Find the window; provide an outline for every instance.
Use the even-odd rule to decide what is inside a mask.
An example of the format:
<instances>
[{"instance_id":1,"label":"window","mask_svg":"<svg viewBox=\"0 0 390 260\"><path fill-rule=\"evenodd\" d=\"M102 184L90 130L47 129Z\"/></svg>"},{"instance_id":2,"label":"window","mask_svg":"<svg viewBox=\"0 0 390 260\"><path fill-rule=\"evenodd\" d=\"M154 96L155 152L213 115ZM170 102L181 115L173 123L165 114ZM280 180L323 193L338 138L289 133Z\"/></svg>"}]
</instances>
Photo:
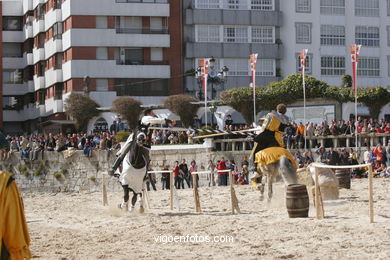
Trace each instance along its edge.
<instances>
[{"instance_id":1,"label":"window","mask_svg":"<svg viewBox=\"0 0 390 260\"><path fill-rule=\"evenodd\" d=\"M96 91L108 91L108 79L96 79Z\"/></svg>"},{"instance_id":2,"label":"window","mask_svg":"<svg viewBox=\"0 0 390 260\"><path fill-rule=\"evenodd\" d=\"M296 43L311 43L311 23L297 23L295 24L296 30Z\"/></svg>"},{"instance_id":3,"label":"window","mask_svg":"<svg viewBox=\"0 0 390 260\"><path fill-rule=\"evenodd\" d=\"M252 27L252 43L273 43L275 42L274 37L274 27Z\"/></svg>"},{"instance_id":4,"label":"window","mask_svg":"<svg viewBox=\"0 0 390 260\"><path fill-rule=\"evenodd\" d=\"M355 15L358 16L378 17L379 17L379 0L355 0Z\"/></svg>"},{"instance_id":5,"label":"window","mask_svg":"<svg viewBox=\"0 0 390 260\"><path fill-rule=\"evenodd\" d=\"M196 41L199 42L220 42L220 37L219 26L217 25L197 25L196 28Z\"/></svg>"},{"instance_id":6,"label":"window","mask_svg":"<svg viewBox=\"0 0 390 260\"><path fill-rule=\"evenodd\" d=\"M163 49L161 48L151 48L151 61L163 61Z\"/></svg>"},{"instance_id":7,"label":"window","mask_svg":"<svg viewBox=\"0 0 390 260\"><path fill-rule=\"evenodd\" d=\"M373 47L379 47L380 39L379 31L379 27L358 26L357 26L355 30L355 40L356 44L360 44L364 46Z\"/></svg>"},{"instance_id":8,"label":"window","mask_svg":"<svg viewBox=\"0 0 390 260\"><path fill-rule=\"evenodd\" d=\"M344 26L330 25L321 25L321 37L320 39L321 45L340 45L344 46L345 44L345 28Z\"/></svg>"},{"instance_id":9,"label":"window","mask_svg":"<svg viewBox=\"0 0 390 260\"><path fill-rule=\"evenodd\" d=\"M62 69L63 55L64 57L63 53L56 53L55 56L55 63L54 67L55 71L57 69Z\"/></svg>"},{"instance_id":10,"label":"window","mask_svg":"<svg viewBox=\"0 0 390 260\"><path fill-rule=\"evenodd\" d=\"M271 59L259 59L257 60L256 69L256 76L275 76L275 60Z\"/></svg>"},{"instance_id":11,"label":"window","mask_svg":"<svg viewBox=\"0 0 390 260\"><path fill-rule=\"evenodd\" d=\"M62 96L64 89L64 84L62 83L57 83L56 85L55 83L54 90L54 100L62 100Z\"/></svg>"},{"instance_id":12,"label":"window","mask_svg":"<svg viewBox=\"0 0 390 260\"><path fill-rule=\"evenodd\" d=\"M311 0L296 0L295 5L296 3L296 12L299 13L310 13L311 11Z\"/></svg>"},{"instance_id":13,"label":"window","mask_svg":"<svg viewBox=\"0 0 390 260\"><path fill-rule=\"evenodd\" d=\"M387 16L390 16L390 0L387 0Z\"/></svg>"},{"instance_id":14,"label":"window","mask_svg":"<svg viewBox=\"0 0 390 260\"><path fill-rule=\"evenodd\" d=\"M313 55L314 54L307 54L306 59L305 74L312 74ZM296 58L296 72L301 74L302 70L299 53L297 53L295 54Z\"/></svg>"},{"instance_id":15,"label":"window","mask_svg":"<svg viewBox=\"0 0 390 260\"><path fill-rule=\"evenodd\" d=\"M390 46L390 26L387 26L387 38L388 46Z\"/></svg>"},{"instance_id":16,"label":"window","mask_svg":"<svg viewBox=\"0 0 390 260\"><path fill-rule=\"evenodd\" d=\"M3 69L3 83L6 84L22 84L23 82L23 70L19 69Z\"/></svg>"},{"instance_id":17,"label":"window","mask_svg":"<svg viewBox=\"0 0 390 260\"><path fill-rule=\"evenodd\" d=\"M358 67L357 74L358 76L375 77L379 77L380 75L380 61L379 57L359 57Z\"/></svg>"},{"instance_id":18,"label":"window","mask_svg":"<svg viewBox=\"0 0 390 260\"><path fill-rule=\"evenodd\" d=\"M142 21L142 17L126 17L122 16L120 17L116 17L116 27L117 33L142 33L142 27L143 29Z\"/></svg>"},{"instance_id":19,"label":"window","mask_svg":"<svg viewBox=\"0 0 390 260\"><path fill-rule=\"evenodd\" d=\"M107 60L108 58L107 48L105 47L97 47L96 50L96 59L99 60Z\"/></svg>"},{"instance_id":20,"label":"window","mask_svg":"<svg viewBox=\"0 0 390 260\"><path fill-rule=\"evenodd\" d=\"M54 9L61 9L61 7L63 0L54 0L53 10Z\"/></svg>"},{"instance_id":21,"label":"window","mask_svg":"<svg viewBox=\"0 0 390 260\"><path fill-rule=\"evenodd\" d=\"M143 49L141 48L121 48L120 53L120 63L118 64L127 65L142 65L144 61L143 56Z\"/></svg>"},{"instance_id":22,"label":"window","mask_svg":"<svg viewBox=\"0 0 390 260\"><path fill-rule=\"evenodd\" d=\"M344 15L345 13L345 0L320 0L320 13L324 15Z\"/></svg>"},{"instance_id":23,"label":"window","mask_svg":"<svg viewBox=\"0 0 390 260\"><path fill-rule=\"evenodd\" d=\"M251 0L251 9L254 10L260 10L269 11L274 9L273 5L273 1L275 0Z\"/></svg>"},{"instance_id":24,"label":"window","mask_svg":"<svg viewBox=\"0 0 390 260\"><path fill-rule=\"evenodd\" d=\"M235 43L244 43L248 42L248 27L241 27L225 26L224 29L224 42Z\"/></svg>"},{"instance_id":25,"label":"window","mask_svg":"<svg viewBox=\"0 0 390 260\"><path fill-rule=\"evenodd\" d=\"M219 1L221 0L196 0L195 3L195 8L206 9L218 9L220 8L220 4Z\"/></svg>"},{"instance_id":26,"label":"window","mask_svg":"<svg viewBox=\"0 0 390 260\"><path fill-rule=\"evenodd\" d=\"M23 29L23 17L21 16L3 16L3 30L6 31L22 31Z\"/></svg>"},{"instance_id":27,"label":"window","mask_svg":"<svg viewBox=\"0 0 390 260\"><path fill-rule=\"evenodd\" d=\"M63 26L62 22L58 22L53 25L53 40L60 39L62 39L63 27Z\"/></svg>"},{"instance_id":28,"label":"window","mask_svg":"<svg viewBox=\"0 0 390 260\"><path fill-rule=\"evenodd\" d=\"M104 29L108 28L108 21L107 16L96 16L96 28L99 29Z\"/></svg>"},{"instance_id":29,"label":"window","mask_svg":"<svg viewBox=\"0 0 390 260\"><path fill-rule=\"evenodd\" d=\"M241 9L240 6L239 2L241 1L238 0L225 0L224 7L224 8L229 9Z\"/></svg>"},{"instance_id":30,"label":"window","mask_svg":"<svg viewBox=\"0 0 390 260\"><path fill-rule=\"evenodd\" d=\"M322 57L321 58L321 75L341 75L345 74L345 57L339 56L324 56Z\"/></svg>"},{"instance_id":31,"label":"window","mask_svg":"<svg viewBox=\"0 0 390 260\"><path fill-rule=\"evenodd\" d=\"M115 84L116 88L117 96L167 96L169 92L168 91L168 87L169 79L157 79L149 78L145 79L141 78L129 78L127 79L115 79Z\"/></svg>"},{"instance_id":32,"label":"window","mask_svg":"<svg viewBox=\"0 0 390 260\"><path fill-rule=\"evenodd\" d=\"M23 48L22 43L12 43L4 42L3 45L3 57L21 57L23 56L22 49Z\"/></svg>"},{"instance_id":33,"label":"window","mask_svg":"<svg viewBox=\"0 0 390 260\"><path fill-rule=\"evenodd\" d=\"M44 20L45 10L45 5L43 4L38 4L38 5L35 10L35 18L38 20Z\"/></svg>"},{"instance_id":34,"label":"window","mask_svg":"<svg viewBox=\"0 0 390 260\"><path fill-rule=\"evenodd\" d=\"M23 101L24 97L22 96L3 96L3 109L6 110L21 110L23 107L24 106Z\"/></svg>"},{"instance_id":35,"label":"window","mask_svg":"<svg viewBox=\"0 0 390 260\"><path fill-rule=\"evenodd\" d=\"M249 70L249 61L246 59L224 59L223 61L224 65L228 67L229 68L228 75L231 76L248 76Z\"/></svg>"}]
</instances>

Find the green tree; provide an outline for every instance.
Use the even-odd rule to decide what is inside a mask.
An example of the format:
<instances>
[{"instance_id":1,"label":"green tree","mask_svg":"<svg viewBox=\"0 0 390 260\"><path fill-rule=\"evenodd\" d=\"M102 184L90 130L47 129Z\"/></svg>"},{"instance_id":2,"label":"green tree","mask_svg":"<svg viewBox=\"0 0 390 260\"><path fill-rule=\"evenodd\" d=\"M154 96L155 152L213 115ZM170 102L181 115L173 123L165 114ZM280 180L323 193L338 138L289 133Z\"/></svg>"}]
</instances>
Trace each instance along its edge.
<instances>
[{"instance_id":1,"label":"green tree","mask_svg":"<svg viewBox=\"0 0 390 260\"><path fill-rule=\"evenodd\" d=\"M346 88L351 88L353 83L352 78L349 74L345 74L343 75L342 76L342 80L341 87Z\"/></svg>"},{"instance_id":2,"label":"green tree","mask_svg":"<svg viewBox=\"0 0 390 260\"><path fill-rule=\"evenodd\" d=\"M76 93L71 93L65 101L65 105L64 106L66 111L76 122L76 128L80 131L86 131L88 121L94 117L99 115L100 111L97 109L99 106L96 101L92 99L87 95Z\"/></svg>"},{"instance_id":3,"label":"green tree","mask_svg":"<svg viewBox=\"0 0 390 260\"><path fill-rule=\"evenodd\" d=\"M138 125L139 118L141 113L143 109L141 107L141 102L133 98L129 97L122 97L118 98L113 101L113 105L111 111L119 114L123 117L122 118L126 120L129 127L132 129L136 128Z\"/></svg>"},{"instance_id":4,"label":"green tree","mask_svg":"<svg viewBox=\"0 0 390 260\"><path fill-rule=\"evenodd\" d=\"M358 88L358 102L360 102L367 106L369 110L370 114L370 116L377 119L383 107L384 106L390 102L390 94L388 90L382 87L378 86L374 87L370 87Z\"/></svg>"},{"instance_id":5,"label":"green tree","mask_svg":"<svg viewBox=\"0 0 390 260\"><path fill-rule=\"evenodd\" d=\"M198 102L199 100L191 96L187 95L174 95L167 97L164 101L164 107L165 107L180 117L182 123L185 127L189 127L191 124L193 117L195 116L200 105L198 104L193 104L194 102Z\"/></svg>"}]
</instances>

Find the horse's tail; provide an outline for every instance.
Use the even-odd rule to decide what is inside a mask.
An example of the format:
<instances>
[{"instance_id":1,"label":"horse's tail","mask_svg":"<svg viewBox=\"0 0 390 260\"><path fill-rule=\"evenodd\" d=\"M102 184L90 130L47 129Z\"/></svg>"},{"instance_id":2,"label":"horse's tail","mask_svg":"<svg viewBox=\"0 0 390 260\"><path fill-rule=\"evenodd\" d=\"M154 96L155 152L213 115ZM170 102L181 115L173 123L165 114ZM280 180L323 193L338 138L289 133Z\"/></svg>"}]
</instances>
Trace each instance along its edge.
<instances>
[{"instance_id":1,"label":"horse's tail","mask_svg":"<svg viewBox=\"0 0 390 260\"><path fill-rule=\"evenodd\" d=\"M281 174L285 183L288 184L296 184L297 182L297 177L296 170L292 163L291 162L286 156L282 156L279 161L279 171Z\"/></svg>"}]
</instances>

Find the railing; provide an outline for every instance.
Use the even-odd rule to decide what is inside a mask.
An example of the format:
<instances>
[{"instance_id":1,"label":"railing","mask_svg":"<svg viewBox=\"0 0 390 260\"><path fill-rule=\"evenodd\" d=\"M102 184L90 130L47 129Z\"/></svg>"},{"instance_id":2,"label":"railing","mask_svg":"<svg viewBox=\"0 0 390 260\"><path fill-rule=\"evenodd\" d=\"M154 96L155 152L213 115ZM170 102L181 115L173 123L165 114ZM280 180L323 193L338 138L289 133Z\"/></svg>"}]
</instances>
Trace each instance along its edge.
<instances>
[{"instance_id":1,"label":"railing","mask_svg":"<svg viewBox=\"0 0 390 260\"><path fill-rule=\"evenodd\" d=\"M193 0L192 4L193 8L204 9L215 9L238 10L242 10L273 11L274 9L274 0L261 2L261 1L256 2L255 0L254 2L248 1L244 1L238 2L226 0L221 0L217 1L213 0Z\"/></svg>"},{"instance_id":2,"label":"railing","mask_svg":"<svg viewBox=\"0 0 390 260\"><path fill-rule=\"evenodd\" d=\"M116 28L116 33L119 34L168 34L169 31L167 27L163 27L165 28L155 28L157 29L151 28Z\"/></svg>"},{"instance_id":3,"label":"railing","mask_svg":"<svg viewBox=\"0 0 390 260\"><path fill-rule=\"evenodd\" d=\"M168 3L168 0L115 0L116 3Z\"/></svg>"},{"instance_id":4,"label":"railing","mask_svg":"<svg viewBox=\"0 0 390 260\"><path fill-rule=\"evenodd\" d=\"M314 149L320 146L327 147L332 147L337 148L348 147L355 148L355 135L343 135L335 136L329 135L331 136L319 136L307 137L307 147L310 149ZM218 151L242 151L251 150L253 146L253 142L248 139L244 138L238 138L236 139L217 139L213 140L214 148ZM390 134L380 133L373 133L371 134L358 134L358 147L367 147L365 146L375 147L379 143L385 146L390 139ZM302 139L302 142L297 142L293 148L303 148L304 144Z\"/></svg>"}]
</instances>

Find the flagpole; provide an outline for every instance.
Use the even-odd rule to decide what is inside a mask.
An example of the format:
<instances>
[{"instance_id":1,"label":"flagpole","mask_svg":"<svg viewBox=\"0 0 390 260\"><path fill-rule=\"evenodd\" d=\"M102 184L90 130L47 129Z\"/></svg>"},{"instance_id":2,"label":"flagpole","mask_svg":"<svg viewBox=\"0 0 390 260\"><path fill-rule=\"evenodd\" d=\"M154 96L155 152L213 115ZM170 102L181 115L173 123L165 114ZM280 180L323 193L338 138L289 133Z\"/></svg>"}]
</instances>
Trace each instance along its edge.
<instances>
[{"instance_id":1,"label":"flagpole","mask_svg":"<svg viewBox=\"0 0 390 260\"><path fill-rule=\"evenodd\" d=\"M204 93L205 101L204 99L205 107L205 124L206 128L208 124L207 111L207 74L205 74L204 77Z\"/></svg>"},{"instance_id":2,"label":"flagpole","mask_svg":"<svg viewBox=\"0 0 390 260\"><path fill-rule=\"evenodd\" d=\"M355 104L355 150L356 156L358 153L358 127L357 104L357 82L356 84L357 76L357 71L358 63L356 59L356 62L354 64L355 69L354 82L354 86Z\"/></svg>"},{"instance_id":3,"label":"flagpole","mask_svg":"<svg viewBox=\"0 0 390 260\"><path fill-rule=\"evenodd\" d=\"M304 102L304 150L306 154L306 141L307 143L306 136L306 102L305 85L305 66L303 66L302 69L302 73L303 81L302 79L303 84L303 88Z\"/></svg>"},{"instance_id":4,"label":"flagpole","mask_svg":"<svg viewBox=\"0 0 390 260\"><path fill-rule=\"evenodd\" d=\"M252 71L252 81L253 93L253 97L254 113L254 122L256 125L256 97L255 82L255 71Z\"/></svg>"}]
</instances>

